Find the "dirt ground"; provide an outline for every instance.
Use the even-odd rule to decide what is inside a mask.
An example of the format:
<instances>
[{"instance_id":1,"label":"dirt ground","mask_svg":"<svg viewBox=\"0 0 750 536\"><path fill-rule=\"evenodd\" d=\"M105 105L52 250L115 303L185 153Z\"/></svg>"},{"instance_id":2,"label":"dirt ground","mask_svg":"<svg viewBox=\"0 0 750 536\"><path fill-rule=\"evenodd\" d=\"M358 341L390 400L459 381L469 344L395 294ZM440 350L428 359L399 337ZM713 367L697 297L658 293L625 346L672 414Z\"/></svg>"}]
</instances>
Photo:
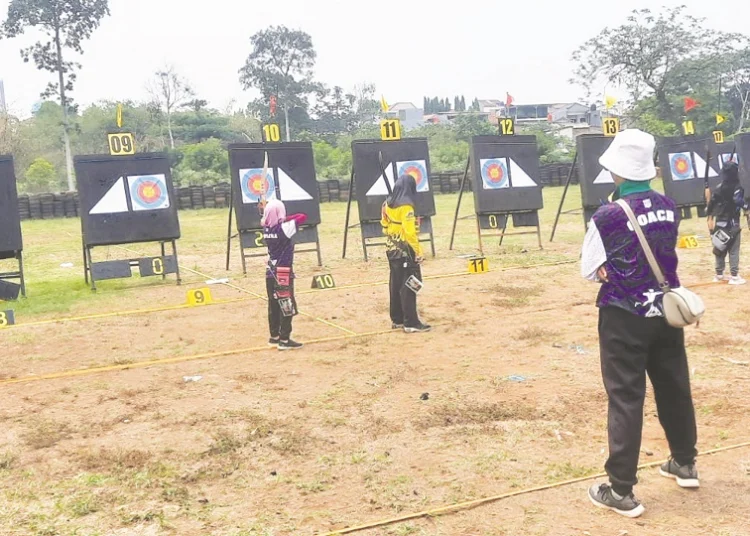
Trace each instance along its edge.
<instances>
[{"instance_id":1,"label":"dirt ground","mask_svg":"<svg viewBox=\"0 0 750 536\"><path fill-rule=\"evenodd\" d=\"M327 263L340 289L305 293L316 270L308 259L300 262L298 285L301 315L295 319L295 338L313 343L294 353L261 348L267 337L265 302L235 288L211 287L217 299L248 298L243 301L197 308L14 328L0 332L0 382L60 372L225 351L225 356L46 380L0 385L0 535L198 535L267 536L324 534L342 528L601 472L606 455L606 399L599 374L595 286L582 280L574 263L523 269L509 266L578 258L579 222L569 223L571 238L545 247L544 258L517 248L512 263L494 246L489 274L428 278L419 302L423 318L435 327L430 334L409 336L389 330L386 285L344 287L386 280L387 268L381 259L366 264L356 257ZM504 535L750 535L750 447L699 458L703 486L698 492L685 492L650 468L641 472L637 492L648 511L639 521L593 509L585 494L591 481L541 491L452 514L361 531L363 535L499 536ZM703 323L687 332L701 451L750 441L750 398L748 286L703 285L710 277L710 250L681 250L683 283L697 285L710 311ZM166 285L118 292L92 312L132 309L183 302L185 289ZM668 457L668 451L649 392L641 462L648 463ZM425 276L466 273L466 262L440 243L438 259L427 261ZM222 256L186 252L182 260L188 267L200 263L202 273L218 274ZM231 282L252 293L263 293L263 279L234 277ZM188 276L187 287L200 285L201 277ZM184 382L184 376L203 376L199 382ZM347 331L373 335L347 338Z\"/></svg>"}]
</instances>

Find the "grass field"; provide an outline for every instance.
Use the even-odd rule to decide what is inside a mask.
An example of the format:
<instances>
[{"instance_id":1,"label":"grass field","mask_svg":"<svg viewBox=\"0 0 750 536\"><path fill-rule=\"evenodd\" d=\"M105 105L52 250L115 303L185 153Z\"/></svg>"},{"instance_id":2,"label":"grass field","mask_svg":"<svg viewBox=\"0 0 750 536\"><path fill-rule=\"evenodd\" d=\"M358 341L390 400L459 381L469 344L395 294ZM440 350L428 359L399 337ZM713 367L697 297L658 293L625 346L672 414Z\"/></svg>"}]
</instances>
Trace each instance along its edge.
<instances>
[{"instance_id":1,"label":"grass field","mask_svg":"<svg viewBox=\"0 0 750 536\"><path fill-rule=\"evenodd\" d=\"M82 279L79 220L30 221L23 224L29 298L0 307L15 309L17 325L0 332L0 534L45 536L268 535L324 534L349 526L598 473L606 456L606 399L600 380L594 299L597 288L579 278L577 262L584 230L580 214L563 215L554 243L548 242L562 188L546 188L542 221L543 251L533 235L508 237L502 249L489 237L484 242L491 273L468 276L465 255L477 252L474 220L460 220L454 252L448 249L457 196L436 196L436 257L425 262L426 287L420 295L421 316L436 327L429 335L409 336L388 330L387 267L381 251L365 264L354 229L347 260L340 257L346 204L323 204L320 232L325 267L318 268L312 253L297 257L299 317L295 318L295 338L312 344L295 353L265 349L267 333L262 259L253 259L244 278L235 246L230 272L224 271L227 213L223 210L181 211L182 238L178 245L184 285L153 278L102 282L93 294ZM744 500L750 487L750 448L700 458L703 488L687 494L649 468L641 472L638 493L648 512L635 522L592 509L585 495L587 481L450 514L363 530L364 535L682 535L687 532L723 536L749 535L750 517ZM750 387L747 287L710 286L712 257L701 220L684 221L682 233L699 235L700 249L680 251L682 280L701 293L710 311L699 328L686 330L702 451L748 442ZM642 463L663 459L669 452L648 393ZM210 286L218 305L182 309L188 289L204 287L206 279L229 277L232 284ZM312 276L331 272L339 289L311 291ZM95 260L130 257L131 253L114 247L95 249ZM570 189L566 209L580 207L578 187ZM132 249L156 255L157 245L132 245ZM467 196L461 214L471 215L474 201Z\"/></svg>"}]
</instances>

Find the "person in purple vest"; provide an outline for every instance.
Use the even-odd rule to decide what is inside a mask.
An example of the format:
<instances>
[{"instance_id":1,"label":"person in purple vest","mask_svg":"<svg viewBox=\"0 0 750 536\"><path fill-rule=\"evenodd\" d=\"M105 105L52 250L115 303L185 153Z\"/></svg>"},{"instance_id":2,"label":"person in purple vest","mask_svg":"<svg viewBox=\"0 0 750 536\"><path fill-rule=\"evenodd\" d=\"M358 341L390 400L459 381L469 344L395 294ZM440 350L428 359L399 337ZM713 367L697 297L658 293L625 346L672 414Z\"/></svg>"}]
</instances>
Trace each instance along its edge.
<instances>
[{"instance_id":1,"label":"person in purple vest","mask_svg":"<svg viewBox=\"0 0 750 536\"><path fill-rule=\"evenodd\" d=\"M261 222L264 240L268 248L269 257L266 272L268 307L268 317L270 334L269 345L274 346L281 350L290 350L302 347L301 343L295 342L291 338L293 316L297 314L297 307L294 295L294 276L293 269L294 247L293 237L308 218L305 214L296 214L287 216L285 205L279 200L273 199L264 204Z\"/></svg>"},{"instance_id":2,"label":"person in purple vest","mask_svg":"<svg viewBox=\"0 0 750 536\"><path fill-rule=\"evenodd\" d=\"M611 482L592 486L588 495L593 504L631 518L639 516L646 510L633 494L640 452L647 373L652 383L660 422L665 432L671 452L671 459L660 468L660 475L674 479L683 488L698 488L699 482L695 464L697 433L683 330L669 326L662 315L662 292L625 212L614 202L599 208L592 218L583 244L581 272L584 278L602 283L598 294L600 354L603 383L609 399L608 414L609 458L604 466ZM651 189L650 182L656 175L654 160L655 139L641 130L630 129L620 132L598 162L611 173L617 187L612 200L624 199L631 207L671 288L680 287L677 270L678 211L673 201Z\"/></svg>"}]
</instances>

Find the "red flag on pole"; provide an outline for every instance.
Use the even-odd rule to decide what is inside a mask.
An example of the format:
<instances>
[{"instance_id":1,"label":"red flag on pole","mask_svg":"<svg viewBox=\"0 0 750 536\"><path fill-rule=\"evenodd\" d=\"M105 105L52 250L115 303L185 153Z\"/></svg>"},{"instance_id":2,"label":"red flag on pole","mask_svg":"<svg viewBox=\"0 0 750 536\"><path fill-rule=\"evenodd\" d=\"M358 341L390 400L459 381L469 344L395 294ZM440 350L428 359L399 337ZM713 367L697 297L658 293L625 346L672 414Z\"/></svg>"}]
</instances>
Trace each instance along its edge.
<instances>
[{"instance_id":1,"label":"red flag on pole","mask_svg":"<svg viewBox=\"0 0 750 536\"><path fill-rule=\"evenodd\" d=\"M272 95L270 98L270 114L273 118L275 116L276 112L277 105L277 101L276 96Z\"/></svg>"},{"instance_id":2,"label":"red flag on pole","mask_svg":"<svg viewBox=\"0 0 750 536\"><path fill-rule=\"evenodd\" d=\"M690 97L685 97L684 102L684 109L685 113L686 113L695 108L700 104L698 101Z\"/></svg>"},{"instance_id":3,"label":"red flag on pole","mask_svg":"<svg viewBox=\"0 0 750 536\"><path fill-rule=\"evenodd\" d=\"M510 107L513 103L514 102L514 98L507 92L506 93L506 107Z\"/></svg>"}]
</instances>

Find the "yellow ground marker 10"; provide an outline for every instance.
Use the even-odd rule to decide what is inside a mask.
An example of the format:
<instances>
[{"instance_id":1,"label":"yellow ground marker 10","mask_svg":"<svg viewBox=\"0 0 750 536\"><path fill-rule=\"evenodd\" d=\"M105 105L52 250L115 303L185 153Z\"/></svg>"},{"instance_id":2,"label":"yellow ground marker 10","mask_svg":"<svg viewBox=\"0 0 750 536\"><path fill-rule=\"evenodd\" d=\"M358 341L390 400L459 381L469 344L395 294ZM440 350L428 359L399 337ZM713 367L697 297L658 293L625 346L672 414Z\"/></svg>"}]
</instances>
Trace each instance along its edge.
<instances>
[{"instance_id":1,"label":"yellow ground marker 10","mask_svg":"<svg viewBox=\"0 0 750 536\"><path fill-rule=\"evenodd\" d=\"M201 288L188 291L187 298L188 304L193 306L197 306L206 305L213 303L213 299L209 288Z\"/></svg>"},{"instance_id":2,"label":"yellow ground marker 10","mask_svg":"<svg viewBox=\"0 0 750 536\"><path fill-rule=\"evenodd\" d=\"M485 273L489 271L489 267L488 260L484 257L478 257L469 259L468 268L469 273L476 274L481 273Z\"/></svg>"},{"instance_id":3,"label":"yellow ground marker 10","mask_svg":"<svg viewBox=\"0 0 750 536\"><path fill-rule=\"evenodd\" d=\"M678 247L688 249L694 249L699 247L699 243L696 236L685 236L680 238L678 242Z\"/></svg>"},{"instance_id":4,"label":"yellow ground marker 10","mask_svg":"<svg viewBox=\"0 0 750 536\"><path fill-rule=\"evenodd\" d=\"M313 277L312 282L312 289L317 289L321 290L328 289L332 289L336 287L335 282L331 274L321 274Z\"/></svg>"},{"instance_id":5,"label":"yellow ground marker 10","mask_svg":"<svg viewBox=\"0 0 750 536\"><path fill-rule=\"evenodd\" d=\"M6 310L4 311L0 311L0 329L10 326L15 324L14 310Z\"/></svg>"}]
</instances>

